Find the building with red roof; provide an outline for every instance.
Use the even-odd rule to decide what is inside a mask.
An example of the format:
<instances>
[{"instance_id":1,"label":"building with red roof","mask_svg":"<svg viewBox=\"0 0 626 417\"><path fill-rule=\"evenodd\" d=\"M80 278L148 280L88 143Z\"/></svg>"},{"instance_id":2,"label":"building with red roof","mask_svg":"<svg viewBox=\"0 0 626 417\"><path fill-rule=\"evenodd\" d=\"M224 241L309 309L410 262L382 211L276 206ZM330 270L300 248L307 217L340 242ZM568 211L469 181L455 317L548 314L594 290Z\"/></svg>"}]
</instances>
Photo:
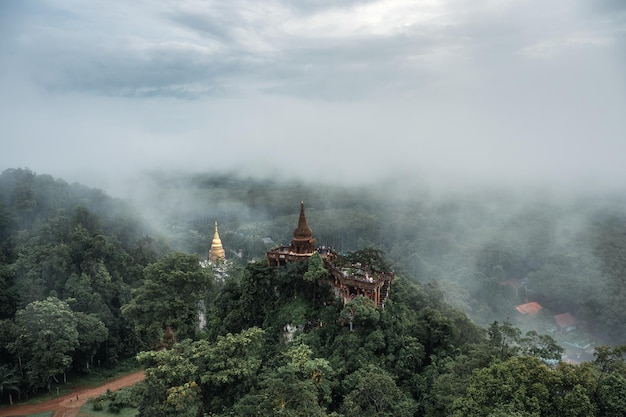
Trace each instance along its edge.
<instances>
[{"instance_id":1,"label":"building with red roof","mask_svg":"<svg viewBox=\"0 0 626 417\"><path fill-rule=\"evenodd\" d=\"M554 318L558 327L562 333L566 333L575 329L578 323L575 317L568 313L562 313L564 314L555 315Z\"/></svg>"},{"instance_id":2,"label":"building with red roof","mask_svg":"<svg viewBox=\"0 0 626 417\"><path fill-rule=\"evenodd\" d=\"M515 307L516 310L521 314L525 316L536 316L543 307L538 303L536 302L529 302L531 303L522 304Z\"/></svg>"}]
</instances>

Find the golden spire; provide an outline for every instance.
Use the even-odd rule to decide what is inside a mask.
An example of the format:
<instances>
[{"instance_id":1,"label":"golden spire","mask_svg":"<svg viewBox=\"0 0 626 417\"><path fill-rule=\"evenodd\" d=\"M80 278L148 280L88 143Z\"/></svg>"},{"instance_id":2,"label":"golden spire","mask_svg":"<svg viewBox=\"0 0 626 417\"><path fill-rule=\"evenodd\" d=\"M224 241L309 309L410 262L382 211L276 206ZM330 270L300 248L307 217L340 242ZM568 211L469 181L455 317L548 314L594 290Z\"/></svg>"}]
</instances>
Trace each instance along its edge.
<instances>
[{"instance_id":1,"label":"golden spire","mask_svg":"<svg viewBox=\"0 0 626 417\"><path fill-rule=\"evenodd\" d=\"M302 200L301 205L299 218L298 227L294 231L293 235L294 239L308 239L312 237L312 230L307 226L306 219L304 211L304 204Z\"/></svg>"},{"instance_id":2,"label":"golden spire","mask_svg":"<svg viewBox=\"0 0 626 417\"><path fill-rule=\"evenodd\" d=\"M214 237L212 241L211 248L209 254L209 261L213 262L220 258L223 259L225 258L225 252L222 245L221 240L219 236L217 222L215 222L215 228Z\"/></svg>"}]
</instances>

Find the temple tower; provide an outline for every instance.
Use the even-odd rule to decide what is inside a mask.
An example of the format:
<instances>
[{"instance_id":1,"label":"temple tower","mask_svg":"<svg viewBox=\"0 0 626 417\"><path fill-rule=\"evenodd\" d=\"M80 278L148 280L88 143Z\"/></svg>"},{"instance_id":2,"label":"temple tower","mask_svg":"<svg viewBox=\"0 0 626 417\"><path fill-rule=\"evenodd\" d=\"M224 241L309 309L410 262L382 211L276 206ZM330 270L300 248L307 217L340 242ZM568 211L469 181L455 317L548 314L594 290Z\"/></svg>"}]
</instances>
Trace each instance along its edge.
<instances>
[{"instance_id":1,"label":"temple tower","mask_svg":"<svg viewBox=\"0 0 626 417\"><path fill-rule=\"evenodd\" d=\"M304 204L302 201L301 204L298 226L293 233L293 237L290 248L291 252L298 254L311 254L316 251L315 244L315 238L313 238L313 231L307 226L304 210Z\"/></svg>"},{"instance_id":2,"label":"temple tower","mask_svg":"<svg viewBox=\"0 0 626 417\"><path fill-rule=\"evenodd\" d=\"M323 261L324 267L330 274L329 280L337 295L346 304L356 297L362 296L370 299L376 307L384 307L385 303L389 296L391 284L394 278L394 272L378 271L370 265L363 265L359 262L351 263L332 249L324 246L316 249L312 231L307 225L303 202L301 202L300 214L297 228L293 231L293 238L290 246L283 245L270 249L266 254L268 265L278 267L291 262L308 262L314 253L318 253Z\"/></svg>"},{"instance_id":3,"label":"temple tower","mask_svg":"<svg viewBox=\"0 0 626 417\"><path fill-rule=\"evenodd\" d=\"M212 241L211 248L209 254L209 261L213 263L218 259L225 259L225 252L223 248L221 240L219 236L217 222L215 222L215 226L214 237Z\"/></svg>"}]
</instances>

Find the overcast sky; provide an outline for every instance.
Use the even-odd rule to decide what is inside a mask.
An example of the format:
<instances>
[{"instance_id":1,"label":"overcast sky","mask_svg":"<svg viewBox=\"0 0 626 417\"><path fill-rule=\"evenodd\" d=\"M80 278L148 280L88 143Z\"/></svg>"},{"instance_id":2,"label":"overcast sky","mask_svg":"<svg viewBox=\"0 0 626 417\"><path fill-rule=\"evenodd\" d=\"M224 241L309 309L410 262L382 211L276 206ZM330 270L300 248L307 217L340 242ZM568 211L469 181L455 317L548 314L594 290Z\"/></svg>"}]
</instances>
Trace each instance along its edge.
<instances>
[{"instance_id":1,"label":"overcast sky","mask_svg":"<svg viewBox=\"0 0 626 417\"><path fill-rule=\"evenodd\" d=\"M435 181L442 179L577 184L626 185L626 2L622 0L456 0L396 1L323 0L229 1L1 0L0 11L0 169L23 167L93 186L114 182L134 173L159 168L198 171L237 169L255 173L361 182L393 175Z\"/></svg>"}]
</instances>

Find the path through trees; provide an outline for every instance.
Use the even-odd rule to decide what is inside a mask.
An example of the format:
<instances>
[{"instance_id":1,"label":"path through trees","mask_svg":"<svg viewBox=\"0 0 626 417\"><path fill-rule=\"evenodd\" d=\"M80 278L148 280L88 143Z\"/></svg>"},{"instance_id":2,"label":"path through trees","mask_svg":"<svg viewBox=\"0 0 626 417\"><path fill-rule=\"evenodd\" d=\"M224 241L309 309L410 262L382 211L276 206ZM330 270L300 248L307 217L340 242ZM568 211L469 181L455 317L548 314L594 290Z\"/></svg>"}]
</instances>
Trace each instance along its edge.
<instances>
[{"instance_id":1,"label":"path through trees","mask_svg":"<svg viewBox=\"0 0 626 417\"><path fill-rule=\"evenodd\" d=\"M115 391L125 387L133 385L138 382L142 381L145 377L144 371L139 371L108 382L100 386L93 388L79 388L65 396L38 404L28 405L18 405L4 408L0 408L0 417L26 416L32 414L50 411L54 411L53 417L75 417L82 406L86 403L89 398L94 398L103 394L108 390Z\"/></svg>"}]
</instances>

